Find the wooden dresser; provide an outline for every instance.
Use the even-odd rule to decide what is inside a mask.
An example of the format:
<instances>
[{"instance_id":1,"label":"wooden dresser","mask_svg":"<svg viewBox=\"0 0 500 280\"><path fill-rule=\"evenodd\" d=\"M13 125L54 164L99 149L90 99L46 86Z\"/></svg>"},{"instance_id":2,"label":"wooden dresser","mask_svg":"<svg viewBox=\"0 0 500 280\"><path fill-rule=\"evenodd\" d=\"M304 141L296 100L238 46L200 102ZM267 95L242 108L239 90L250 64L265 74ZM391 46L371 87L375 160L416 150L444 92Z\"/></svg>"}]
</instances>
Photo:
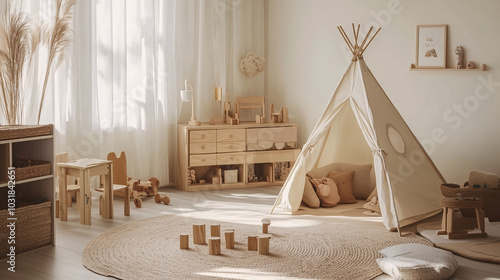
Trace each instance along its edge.
<instances>
[{"instance_id":1,"label":"wooden dresser","mask_svg":"<svg viewBox=\"0 0 500 280\"><path fill-rule=\"evenodd\" d=\"M204 124L200 126L189 126L185 124L178 124L178 153L180 174L175 184L177 188L188 191L259 186L278 185L283 184L289 170L297 158L300 151L297 146L297 124L283 123L267 123L263 124L249 123L242 123L237 125L220 124L216 125Z\"/></svg>"}]
</instances>

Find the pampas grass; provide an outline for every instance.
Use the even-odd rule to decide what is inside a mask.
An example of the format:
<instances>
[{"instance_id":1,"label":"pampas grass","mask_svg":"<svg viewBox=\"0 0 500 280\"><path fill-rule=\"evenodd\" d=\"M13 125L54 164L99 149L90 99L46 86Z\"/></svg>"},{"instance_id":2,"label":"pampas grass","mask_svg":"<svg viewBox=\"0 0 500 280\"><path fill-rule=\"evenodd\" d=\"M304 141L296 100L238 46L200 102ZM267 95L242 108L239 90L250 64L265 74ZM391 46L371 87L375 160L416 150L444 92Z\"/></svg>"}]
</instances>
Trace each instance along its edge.
<instances>
[{"instance_id":1,"label":"pampas grass","mask_svg":"<svg viewBox=\"0 0 500 280\"><path fill-rule=\"evenodd\" d=\"M16 124L22 121L23 98L22 91L22 86L24 82L23 75L26 65L26 61L30 52L31 24L27 15L21 11L19 6L11 9L10 3L6 2L4 21L0 28L0 84L2 101L0 106L3 110L5 119L8 124Z\"/></svg>"},{"instance_id":2,"label":"pampas grass","mask_svg":"<svg viewBox=\"0 0 500 280\"><path fill-rule=\"evenodd\" d=\"M72 41L70 36L72 32L70 26L73 15L72 10L75 4L74 0L56 0L56 8L53 27L48 28L43 23L36 25L32 23L28 15L22 11L22 3L18 2L17 5L11 6L10 1L6 1L4 20L0 25L0 108L7 124L21 124L27 119L23 109L27 100L37 100L40 94L40 102L37 115L37 125L40 121L41 113L44 103L49 79L52 72L56 70L65 57L65 53L69 47ZM48 55L42 89L40 93L27 88L30 83L28 75L33 67L33 57L38 51L40 45L46 46L48 50Z\"/></svg>"},{"instance_id":3,"label":"pampas grass","mask_svg":"<svg viewBox=\"0 0 500 280\"><path fill-rule=\"evenodd\" d=\"M70 26L73 14L72 13L72 9L75 4L74 0L65 1L64 5L62 0L57 0L55 18L53 29L49 32L48 37L49 54L45 77L41 95L41 99L38 113L37 124L40 122L40 118L47 87L47 83L53 66L53 62L56 61L55 69L57 69L65 57L65 53L71 42L70 33L72 33Z\"/></svg>"}]
</instances>

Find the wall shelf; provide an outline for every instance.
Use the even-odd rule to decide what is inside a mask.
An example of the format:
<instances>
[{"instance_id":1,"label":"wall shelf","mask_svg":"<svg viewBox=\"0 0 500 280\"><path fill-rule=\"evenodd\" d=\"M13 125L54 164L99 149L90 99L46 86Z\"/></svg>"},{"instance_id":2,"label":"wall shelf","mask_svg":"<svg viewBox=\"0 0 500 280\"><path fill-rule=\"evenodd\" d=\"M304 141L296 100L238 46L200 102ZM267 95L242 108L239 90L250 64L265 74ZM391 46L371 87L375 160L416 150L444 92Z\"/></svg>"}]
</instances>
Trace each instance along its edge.
<instances>
[{"instance_id":1,"label":"wall shelf","mask_svg":"<svg viewBox=\"0 0 500 280\"><path fill-rule=\"evenodd\" d=\"M422 71L426 70L426 71L430 70L447 71L486 71L486 66L485 64L481 64L479 68L471 69L465 69L447 68L420 68L416 66L416 65L412 63L410 67L410 70L413 71Z\"/></svg>"}]
</instances>

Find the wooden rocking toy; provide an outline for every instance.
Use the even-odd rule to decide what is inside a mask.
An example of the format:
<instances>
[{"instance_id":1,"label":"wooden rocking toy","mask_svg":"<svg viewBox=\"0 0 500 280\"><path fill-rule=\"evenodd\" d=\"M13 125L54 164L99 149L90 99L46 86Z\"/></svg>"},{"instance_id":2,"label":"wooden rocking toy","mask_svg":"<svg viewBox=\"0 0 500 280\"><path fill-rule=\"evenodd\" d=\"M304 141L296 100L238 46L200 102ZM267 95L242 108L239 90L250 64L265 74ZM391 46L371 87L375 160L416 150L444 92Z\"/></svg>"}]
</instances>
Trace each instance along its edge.
<instances>
[{"instance_id":1,"label":"wooden rocking toy","mask_svg":"<svg viewBox=\"0 0 500 280\"><path fill-rule=\"evenodd\" d=\"M163 196L159 195L161 194L156 194L155 197L155 202L158 203L165 203L163 204L168 205L170 203L170 199L167 195Z\"/></svg>"}]
</instances>

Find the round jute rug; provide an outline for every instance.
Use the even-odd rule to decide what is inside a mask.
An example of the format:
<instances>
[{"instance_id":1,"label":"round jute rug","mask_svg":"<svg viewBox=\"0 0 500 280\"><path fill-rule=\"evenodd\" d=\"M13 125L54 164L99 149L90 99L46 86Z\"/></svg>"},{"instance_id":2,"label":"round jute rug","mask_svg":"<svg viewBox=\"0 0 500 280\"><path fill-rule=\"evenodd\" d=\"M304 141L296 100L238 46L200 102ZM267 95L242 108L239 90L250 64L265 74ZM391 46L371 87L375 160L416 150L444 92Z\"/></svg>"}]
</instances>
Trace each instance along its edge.
<instances>
[{"instance_id":1,"label":"round jute rug","mask_svg":"<svg viewBox=\"0 0 500 280\"><path fill-rule=\"evenodd\" d=\"M380 257L379 250L393 245L407 243L433 244L429 241L412 233L406 233L400 238L397 233L387 231L378 218L369 217L365 218L312 216L268 215L244 211L207 211L176 215L166 215L128 223L102 234L90 242L83 252L82 261L85 267L96 273L121 279L369 279L382 273L375 260ZM207 236L210 236L210 224L220 224L221 232L221 256L208 255L208 245L193 245L192 223L206 223ZM247 236L262 234L261 218L268 218L272 221L269 227L270 241L270 255L260 255L255 251L247 251ZM223 231L227 228L235 229L235 249L226 249ZM189 233L189 249L185 250L179 248L179 234Z\"/></svg>"}]
</instances>

